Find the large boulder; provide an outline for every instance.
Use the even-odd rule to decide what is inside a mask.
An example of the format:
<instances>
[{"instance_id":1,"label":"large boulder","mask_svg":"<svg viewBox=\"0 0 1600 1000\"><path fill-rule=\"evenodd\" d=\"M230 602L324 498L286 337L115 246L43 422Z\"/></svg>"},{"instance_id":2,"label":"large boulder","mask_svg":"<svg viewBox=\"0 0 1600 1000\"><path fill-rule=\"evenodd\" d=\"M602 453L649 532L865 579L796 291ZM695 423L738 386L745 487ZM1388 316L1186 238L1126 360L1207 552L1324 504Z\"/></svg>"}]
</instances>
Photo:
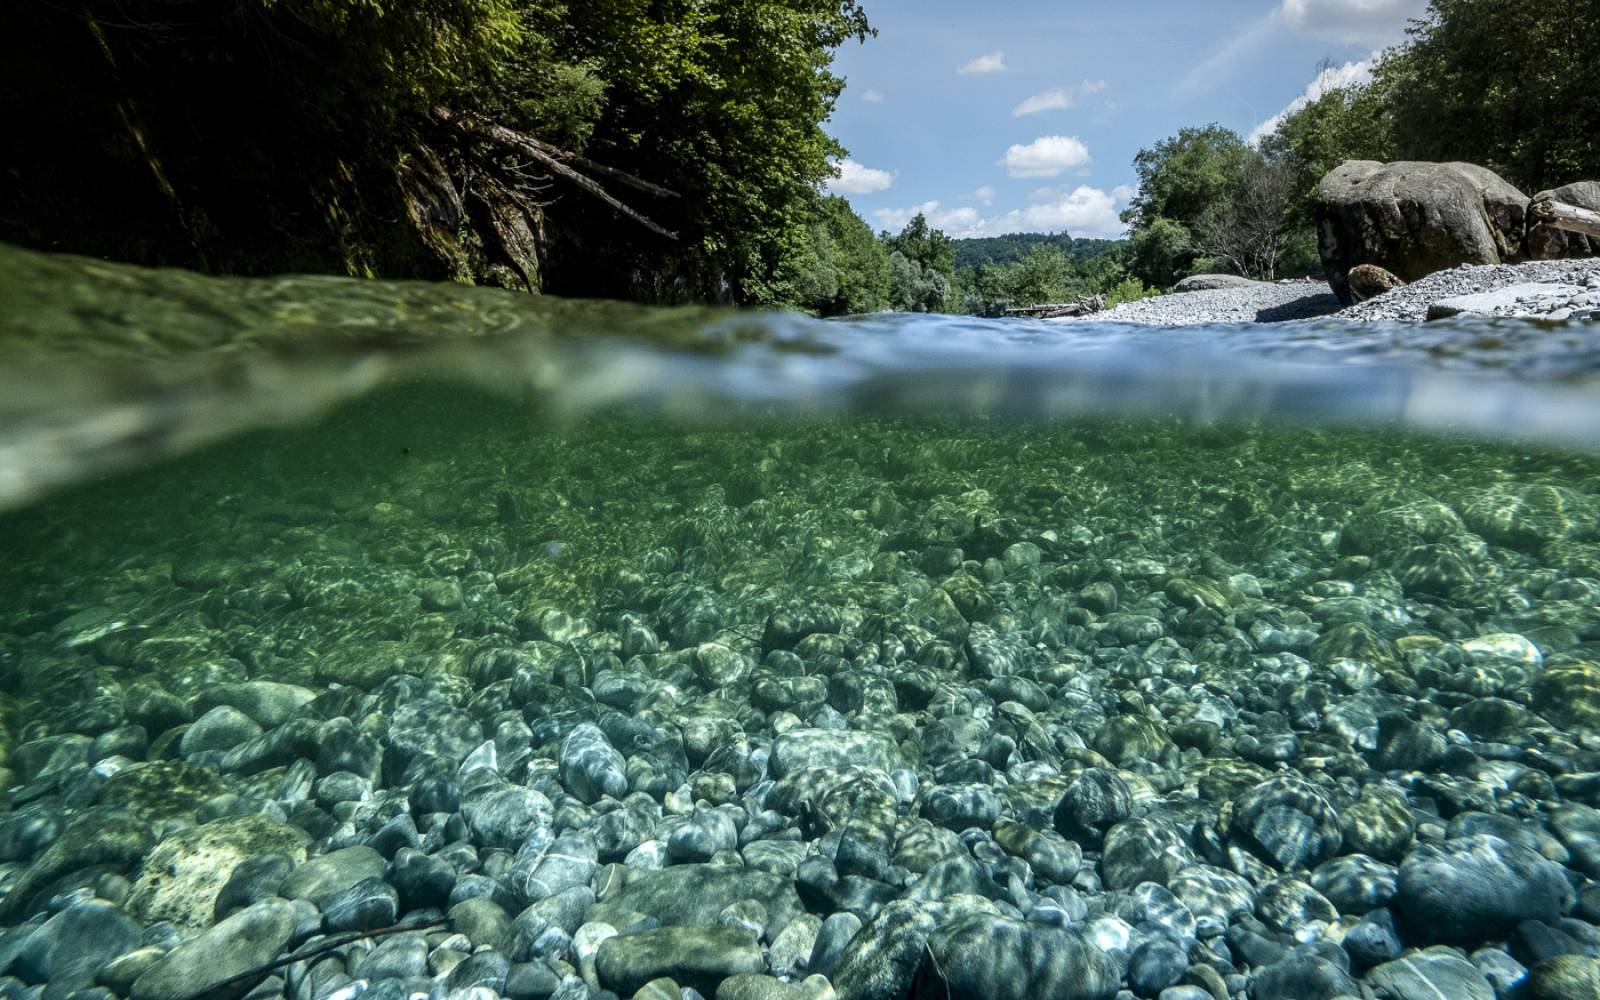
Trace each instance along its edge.
<instances>
[{"instance_id":1,"label":"large boulder","mask_svg":"<svg viewBox=\"0 0 1600 1000\"><path fill-rule=\"evenodd\" d=\"M1376 265L1411 283L1437 271L1465 264L1498 264L1522 259L1527 197L1490 170L1468 163L1347 161L1324 177L1318 188L1317 209L1320 254L1334 291L1348 306L1353 300L1347 276L1352 268L1362 264Z\"/></svg>"},{"instance_id":2,"label":"large boulder","mask_svg":"<svg viewBox=\"0 0 1600 1000\"><path fill-rule=\"evenodd\" d=\"M1546 224L1530 224L1524 246L1529 259L1544 260L1600 256L1600 237L1560 230ZM1581 181L1535 195L1532 202L1552 201L1600 212L1600 181Z\"/></svg>"}]
</instances>

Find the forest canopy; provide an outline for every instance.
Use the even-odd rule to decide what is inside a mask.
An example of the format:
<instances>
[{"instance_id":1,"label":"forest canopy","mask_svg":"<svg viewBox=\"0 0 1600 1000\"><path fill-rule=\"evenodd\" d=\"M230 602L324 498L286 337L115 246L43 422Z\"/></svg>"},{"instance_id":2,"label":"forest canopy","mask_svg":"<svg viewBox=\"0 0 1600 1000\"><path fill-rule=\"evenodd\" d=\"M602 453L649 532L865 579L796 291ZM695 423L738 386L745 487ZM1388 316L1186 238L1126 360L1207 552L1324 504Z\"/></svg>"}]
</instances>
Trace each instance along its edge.
<instances>
[{"instance_id":1,"label":"forest canopy","mask_svg":"<svg viewBox=\"0 0 1600 1000\"><path fill-rule=\"evenodd\" d=\"M442 278L640 298L763 301L828 218L818 187L842 149L821 129L844 83L829 70L835 49L872 31L857 0L422 0L393 5L371 0L62 0L48 4L24 0L0 12L0 59L6 63L0 109L24 142L8 143L0 161L8 181L0 195L0 238L39 247L230 273L301 271Z\"/></svg>"}]
</instances>

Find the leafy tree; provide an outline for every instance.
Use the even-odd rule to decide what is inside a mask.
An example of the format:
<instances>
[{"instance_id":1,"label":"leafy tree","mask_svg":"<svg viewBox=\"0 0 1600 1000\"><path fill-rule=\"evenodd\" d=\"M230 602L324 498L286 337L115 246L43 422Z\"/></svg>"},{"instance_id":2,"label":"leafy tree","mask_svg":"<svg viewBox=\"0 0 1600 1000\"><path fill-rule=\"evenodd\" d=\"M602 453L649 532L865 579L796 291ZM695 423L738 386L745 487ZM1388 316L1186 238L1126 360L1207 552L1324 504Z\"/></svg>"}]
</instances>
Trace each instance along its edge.
<instances>
[{"instance_id":1,"label":"leafy tree","mask_svg":"<svg viewBox=\"0 0 1600 1000\"><path fill-rule=\"evenodd\" d=\"M856 214L846 199L832 195L823 201L824 224L837 261L838 289L833 301L819 304L816 311L823 315L857 314L877 311L887 307L890 294L889 253L867 224Z\"/></svg>"},{"instance_id":2,"label":"leafy tree","mask_svg":"<svg viewBox=\"0 0 1600 1000\"><path fill-rule=\"evenodd\" d=\"M1313 224L1315 191L1323 176L1347 160L1360 159L1387 161L1397 158L1395 139L1384 88L1370 84L1334 88L1301 109L1286 116L1262 142L1261 151L1272 162L1284 165L1293 174L1294 193L1291 211L1296 226Z\"/></svg>"},{"instance_id":3,"label":"leafy tree","mask_svg":"<svg viewBox=\"0 0 1600 1000\"><path fill-rule=\"evenodd\" d=\"M1212 206L1232 198L1249 164L1260 155L1235 132L1215 124L1187 129L1137 153L1134 165L1139 178L1139 191L1121 217L1132 226L1132 256L1129 263L1134 273L1146 282L1165 286L1188 271L1200 255L1194 240L1194 229Z\"/></svg>"},{"instance_id":4,"label":"leafy tree","mask_svg":"<svg viewBox=\"0 0 1600 1000\"><path fill-rule=\"evenodd\" d=\"M896 236L884 232L881 237L890 253L899 252L909 260L917 263L925 270L933 271L949 276L955 270L955 254L953 242L944 232L930 227L924 214L919 212Z\"/></svg>"},{"instance_id":5,"label":"leafy tree","mask_svg":"<svg viewBox=\"0 0 1600 1000\"><path fill-rule=\"evenodd\" d=\"M1168 287L1186 274L1189 266L1197 256L1193 237L1188 227L1169 218L1157 216L1148 221L1136 224L1130 234L1128 254L1128 269L1143 282L1159 287Z\"/></svg>"},{"instance_id":6,"label":"leafy tree","mask_svg":"<svg viewBox=\"0 0 1600 1000\"><path fill-rule=\"evenodd\" d=\"M1095 245L1109 243L1105 241L1076 240L1069 234L1016 233L990 237L965 238L953 241L954 263L957 269L973 269L985 264L1008 264L1020 259L1036 246L1044 245L1055 246L1068 256L1088 256L1087 249Z\"/></svg>"},{"instance_id":7,"label":"leafy tree","mask_svg":"<svg viewBox=\"0 0 1600 1000\"><path fill-rule=\"evenodd\" d=\"M1158 217L1191 224L1215 201L1229 192L1255 152L1235 131L1214 124L1201 127L1182 128L1177 135L1140 150L1133 163L1139 179L1139 191L1121 217L1136 227L1152 224Z\"/></svg>"},{"instance_id":8,"label":"leafy tree","mask_svg":"<svg viewBox=\"0 0 1600 1000\"><path fill-rule=\"evenodd\" d=\"M945 273L926 268L916 260L906 256L901 250L892 250L888 257L890 280L890 305L894 310L904 312L937 312L944 308L949 288L949 279Z\"/></svg>"},{"instance_id":9,"label":"leafy tree","mask_svg":"<svg viewBox=\"0 0 1600 1000\"><path fill-rule=\"evenodd\" d=\"M844 198L832 196L819 200L812 223L787 231L793 242L782 248L781 263L770 279L750 281L746 290L752 304L780 308L797 309L825 316L873 312L887 307L890 297L889 253Z\"/></svg>"},{"instance_id":10,"label":"leafy tree","mask_svg":"<svg viewBox=\"0 0 1600 1000\"><path fill-rule=\"evenodd\" d=\"M1411 31L1409 44L1389 52L1375 69L1377 97L1385 103L1400 156L1407 159L1460 160L1482 163L1531 192L1600 175L1600 67L1595 40L1600 37L1600 6L1592 0L1431 0L1428 13Z\"/></svg>"},{"instance_id":11,"label":"leafy tree","mask_svg":"<svg viewBox=\"0 0 1600 1000\"><path fill-rule=\"evenodd\" d=\"M8 144L0 154L0 238L129 259L242 272L301 270L455 278L579 293L750 301L808 272L820 182L841 150L821 128L844 84L829 69L834 48L871 31L857 0L432 0L398 4L356 0L243 0L221 7L177 0L8 4L0 13L0 112L15 126L52 142Z\"/></svg>"}]
</instances>

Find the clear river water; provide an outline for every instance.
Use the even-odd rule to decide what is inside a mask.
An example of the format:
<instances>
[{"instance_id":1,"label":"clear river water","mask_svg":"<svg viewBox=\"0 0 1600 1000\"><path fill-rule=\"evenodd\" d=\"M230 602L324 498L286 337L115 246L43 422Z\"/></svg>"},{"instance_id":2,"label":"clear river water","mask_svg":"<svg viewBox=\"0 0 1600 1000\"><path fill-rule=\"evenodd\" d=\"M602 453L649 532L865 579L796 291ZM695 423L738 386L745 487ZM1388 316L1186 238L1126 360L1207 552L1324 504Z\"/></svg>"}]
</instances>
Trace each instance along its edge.
<instances>
[{"instance_id":1,"label":"clear river water","mask_svg":"<svg viewBox=\"0 0 1600 1000\"><path fill-rule=\"evenodd\" d=\"M1422 326L1323 322L1172 329L900 315L841 320L532 298L458 286L322 278L224 279L0 250L0 996L87 999L688 997L1074 997L1592 996L1600 983L1600 445L1600 325L1464 320Z\"/></svg>"}]
</instances>

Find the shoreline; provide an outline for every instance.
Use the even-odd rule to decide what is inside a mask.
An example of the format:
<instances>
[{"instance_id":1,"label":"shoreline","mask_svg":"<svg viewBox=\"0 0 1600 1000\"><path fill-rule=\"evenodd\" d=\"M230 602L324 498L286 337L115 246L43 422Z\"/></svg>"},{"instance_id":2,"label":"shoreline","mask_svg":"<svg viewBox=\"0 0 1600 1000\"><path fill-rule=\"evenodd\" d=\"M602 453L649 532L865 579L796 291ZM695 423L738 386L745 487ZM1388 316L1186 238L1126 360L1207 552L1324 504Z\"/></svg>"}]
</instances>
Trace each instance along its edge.
<instances>
[{"instance_id":1,"label":"shoreline","mask_svg":"<svg viewBox=\"0 0 1600 1000\"><path fill-rule=\"evenodd\" d=\"M1502 294L1468 303L1454 314L1545 318L1555 320L1600 320L1600 259L1589 258L1500 265L1463 266L1440 272L1353 306L1343 308L1326 283L1312 278L1174 293L1124 304L1102 312L1049 322L1101 322L1164 326L1240 323L1276 323L1327 318L1363 322L1427 322L1430 314L1455 308L1447 300L1498 292Z\"/></svg>"}]
</instances>

